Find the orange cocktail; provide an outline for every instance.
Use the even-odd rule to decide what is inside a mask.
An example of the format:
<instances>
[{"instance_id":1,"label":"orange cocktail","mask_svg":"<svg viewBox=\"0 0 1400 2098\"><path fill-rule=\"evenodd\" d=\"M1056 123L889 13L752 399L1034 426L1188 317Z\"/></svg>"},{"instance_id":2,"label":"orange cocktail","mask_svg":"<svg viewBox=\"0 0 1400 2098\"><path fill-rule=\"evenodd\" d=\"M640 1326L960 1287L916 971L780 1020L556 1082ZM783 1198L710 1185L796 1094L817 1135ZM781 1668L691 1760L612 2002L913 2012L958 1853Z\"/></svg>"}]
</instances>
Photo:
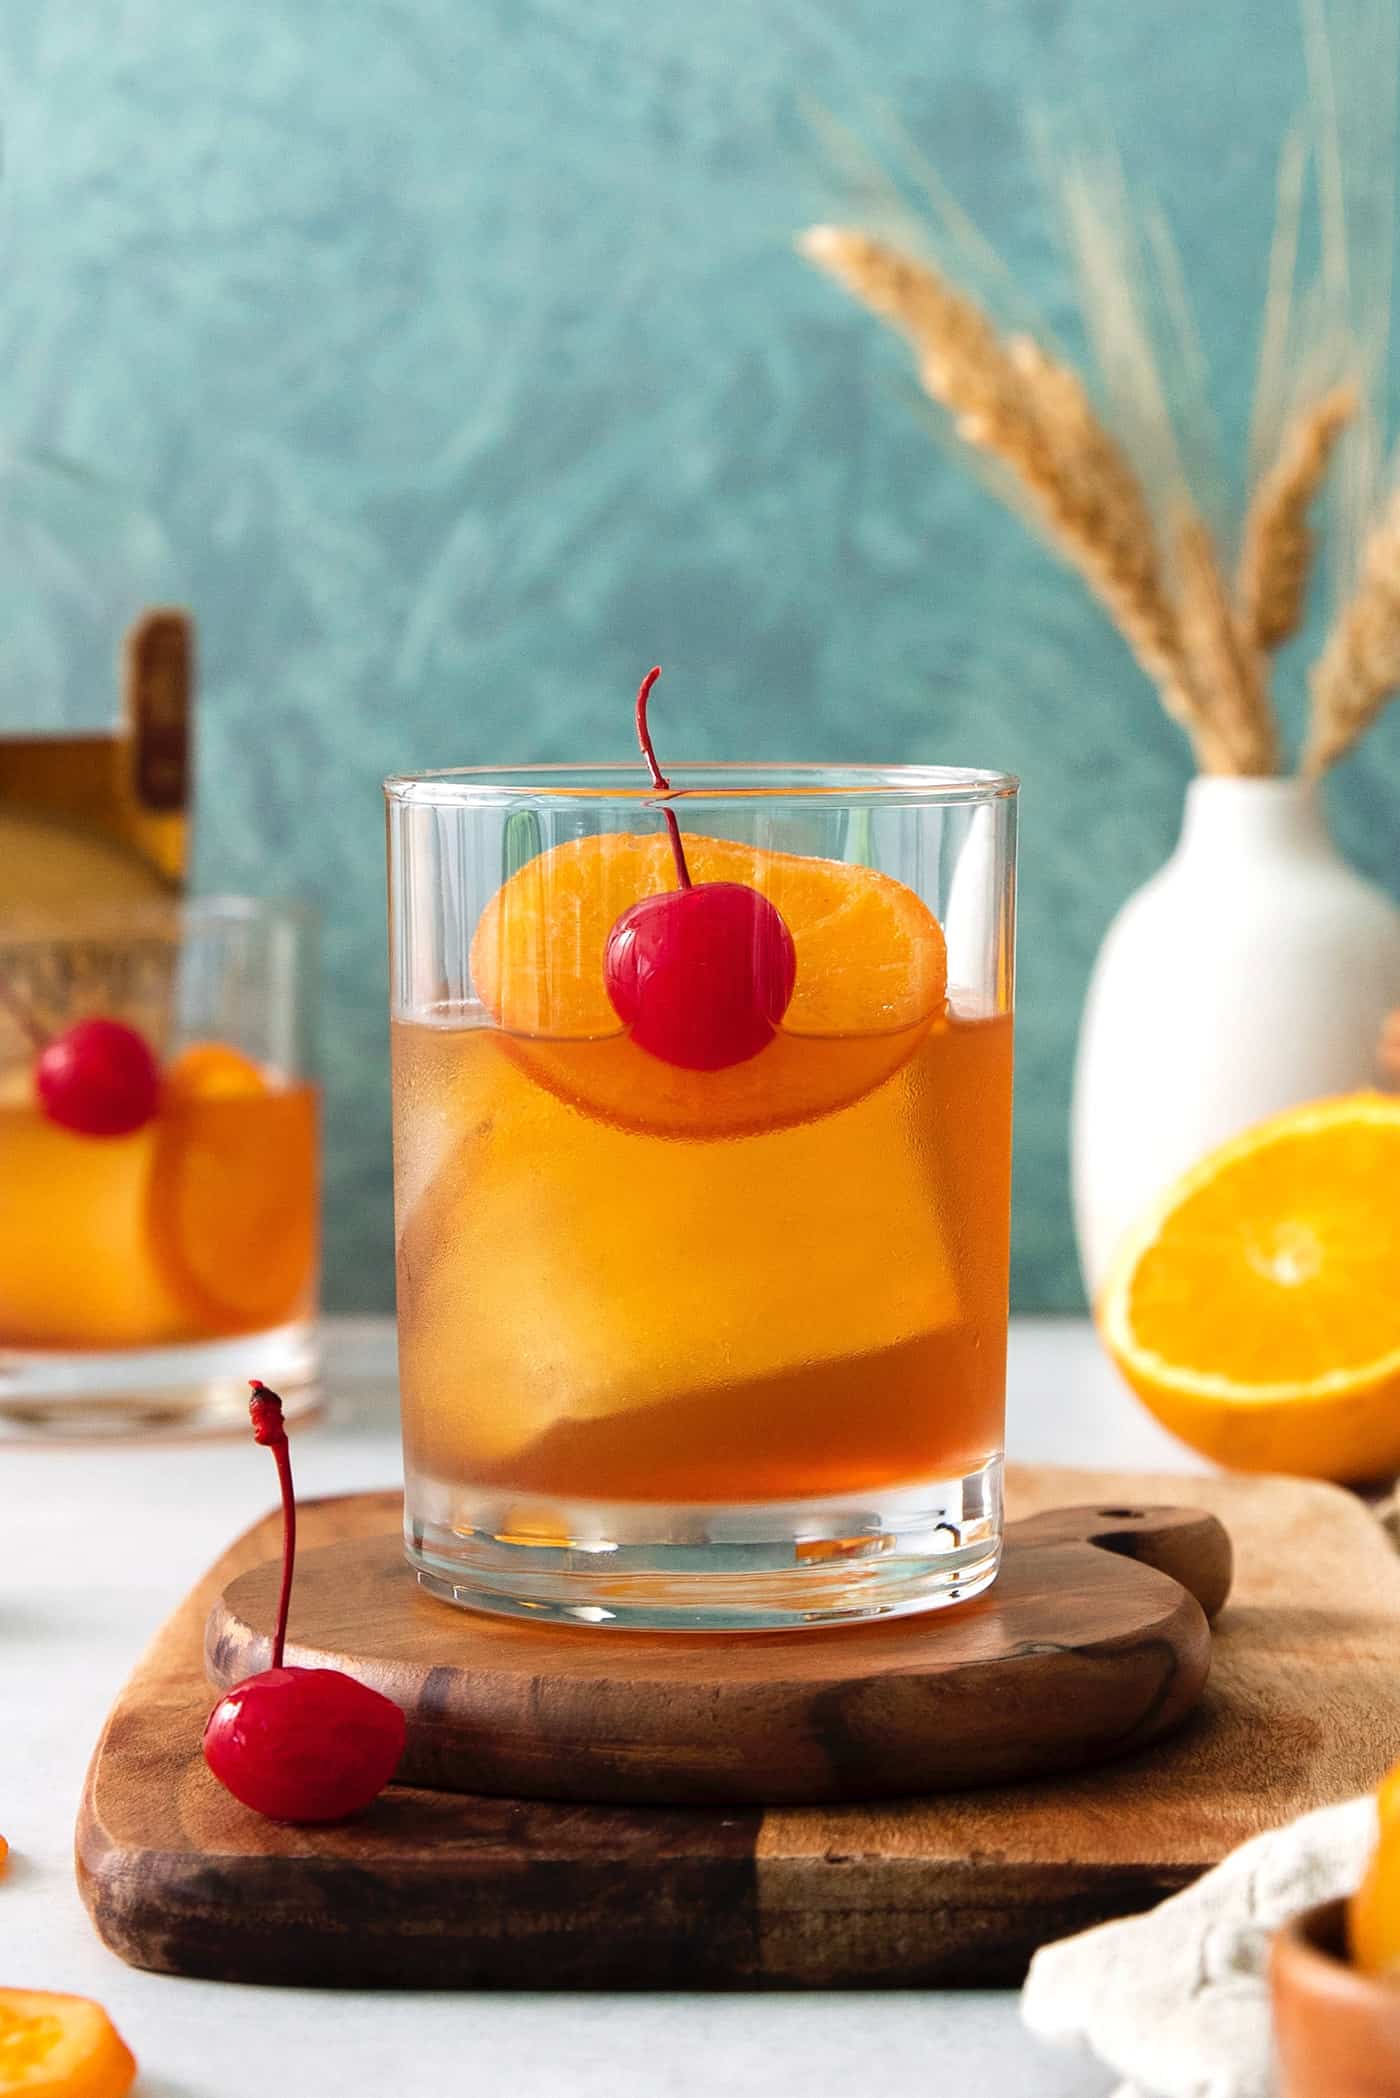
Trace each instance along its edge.
<instances>
[{"instance_id":1,"label":"orange cocktail","mask_svg":"<svg viewBox=\"0 0 1400 2098\"><path fill-rule=\"evenodd\" d=\"M31 925L0 938L0 1433L132 1432L154 1425L215 1426L243 1415L249 1372L276 1378L293 1411L315 1399L319 1207L319 1100L307 1075L313 979L310 920L296 906L225 897L90 915L83 928Z\"/></svg>"},{"instance_id":2,"label":"orange cocktail","mask_svg":"<svg viewBox=\"0 0 1400 2098\"><path fill-rule=\"evenodd\" d=\"M492 828L469 782L403 782L391 787L396 989L393 1031L400 1344L410 1552L429 1586L484 1607L664 1625L804 1622L974 1593L995 1572L1004 1389L1012 1067L1006 784L991 780L948 809L931 775L909 831L966 847L975 810L987 831L960 900L830 852L852 800L897 796L880 775L824 807L763 808L734 791L676 797L694 895L727 884L771 902L792 942L792 989L768 1040L729 1065L696 1068L641 1045L641 1022L622 1023L608 975L611 931L637 903L675 890L670 843L643 799L596 809L578 794L554 818L546 790L533 800L522 854L518 804L501 812L505 879L460 892L450 874L494 857L446 849L454 824ZM405 863L449 882L435 909L402 892ZM744 829L827 846L807 854L742 836Z\"/></svg>"},{"instance_id":3,"label":"orange cocktail","mask_svg":"<svg viewBox=\"0 0 1400 2098\"><path fill-rule=\"evenodd\" d=\"M313 1087L283 1082L225 1044L189 1047L170 1062L153 1118L133 1133L103 1137L56 1124L31 1097L26 1077L15 1073L0 1107L0 1348L75 1351L146 1348L262 1331L290 1323L310 1310L316 1253L317 1107Z\"/></svg>"}]
</instances>

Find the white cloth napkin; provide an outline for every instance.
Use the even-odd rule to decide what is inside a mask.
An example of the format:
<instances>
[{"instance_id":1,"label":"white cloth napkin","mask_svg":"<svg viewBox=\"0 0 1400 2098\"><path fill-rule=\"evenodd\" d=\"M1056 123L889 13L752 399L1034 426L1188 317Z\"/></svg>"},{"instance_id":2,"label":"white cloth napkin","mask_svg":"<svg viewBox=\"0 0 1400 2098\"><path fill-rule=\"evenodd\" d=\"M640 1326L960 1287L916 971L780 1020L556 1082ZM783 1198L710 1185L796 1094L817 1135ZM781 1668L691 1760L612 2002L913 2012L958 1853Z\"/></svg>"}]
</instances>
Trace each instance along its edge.
<instances>
[{"instance_id":1,"label":"white cloth napkin","mask_svg":"<svg viewBox=\"0 0 1400 2098\"><path fill-rule=\"evenodd\" d=\"M1278 1926L1302 1909L1355 1889L1378 1833L1374 1800L1367 1796L1319 1810L1286 1827L1251 1839L1195 1884L1143 1915L1101 1926L1040 1950L1032 1963L1022 1996L1022 2017L1033 2032L1048 2041L1085 2046L1124 2079L1116 2098L1271 2098L1271 2029L1267 1971L1270 1940Z\"/></svg>"}]
</instances>

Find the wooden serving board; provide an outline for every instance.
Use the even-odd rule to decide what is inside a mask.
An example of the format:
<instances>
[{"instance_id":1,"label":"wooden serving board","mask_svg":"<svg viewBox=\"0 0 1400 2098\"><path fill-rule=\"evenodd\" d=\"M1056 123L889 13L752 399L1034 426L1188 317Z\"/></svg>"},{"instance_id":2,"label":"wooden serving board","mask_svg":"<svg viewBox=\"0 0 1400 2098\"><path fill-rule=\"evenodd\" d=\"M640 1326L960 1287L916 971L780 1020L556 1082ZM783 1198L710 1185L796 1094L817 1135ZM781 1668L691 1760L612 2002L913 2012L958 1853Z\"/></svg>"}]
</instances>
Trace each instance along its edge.
<instances>
[{"instance_id":1,"label":"wooden serving board","mask_svg":"<svg viewBox=\"0 0 1400 2098\"><path fill-rule=\"evenodd\" d=\"M237 1543L158 1635L111 1714L89 1772L77 1834L78 1880L100 1935L127 1961L163 1971L245 1981L372 1986L618 1988L913 1986L1013 1982L1041 1942L1139 1908L1186 1884L1249 1835L1372 1785L1400 1750L1400 1562L1362 1505L1336 1488L1272 1479L1148 1479L1012 1467L1008 1500L1018 1518L1072 1503L1130 1507L1176 1499L1212 1510L1231 1532L1237 1560L1233 1597L1216 1624L1214 1672L1197 1714L1174 1736L1097 1771L926 1799L798 1807L584 1806L392 1787L360 1822L316 1831L275 1827L242 1810L207 1774L198 1747L211 1696L200 1659L206 1615L230 1581L276 1549L273 1517ZM396 1495L307 1505L302 1534L311 1547L392 1528Z\"/></svg>"},{"instance_id":2,"label":"wooden serving board","mask_svg":"<svg viewBox=\"0 0 1400 2098\"><path fill-rule=\"evenodd\" d=\"M389 1696L406 1712L409 1735L398 1773L403 1782L459 1792L630 1805L790 1804L910 1796L1087 1767L1142 1747L1180 1725L1198 1701L1211 1664L1208 1622L1230 1587L1231 1542L1216 1517L1191 1509L1111 1506L1053 1510L1009 1525L1002 1568L992 1589L963 1607L833 1628L714 1636L543 1624L455 1609L421 1589L406 1563L400 1531L341 1541L298 1555L291 1662L347 1670ZM269 1666L282 1566L273 1559L231 1581L211 1610L204 1649L210 1682L226 1688Z\"/></svg>"}]
</instances>

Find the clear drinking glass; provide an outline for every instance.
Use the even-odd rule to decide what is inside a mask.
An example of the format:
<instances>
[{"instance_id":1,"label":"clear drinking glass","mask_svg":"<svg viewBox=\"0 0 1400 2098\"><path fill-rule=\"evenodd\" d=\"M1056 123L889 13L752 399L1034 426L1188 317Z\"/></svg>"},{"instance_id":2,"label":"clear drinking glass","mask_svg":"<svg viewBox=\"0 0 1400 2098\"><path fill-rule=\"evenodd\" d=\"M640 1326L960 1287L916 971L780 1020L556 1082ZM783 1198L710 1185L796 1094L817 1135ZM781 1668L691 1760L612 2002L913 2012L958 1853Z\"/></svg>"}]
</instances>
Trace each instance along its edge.
<instances>
[{"instance_id":1,"label":"clear drinking glass","mask_svg":"<svg viewBox=\"0 0 1400 2098\"><path fill-rule=\"evenodd\" d=\"M0 1433L65 1435L208 1426L246 1417L247 1378L254 1373L275 1384L296 1412L317 1397L316 1307L319 1212L319 1108L311 1061L315 979L315 923L302 907L237 897L87 914L80 932L0 934ZM153 1118L129 1135L87 1135L55 1123L37 1099L34 1072L38 1047L88 1018L119 1020L140 1033L160 1059L160 1087Z\"/></svg>"},{"instance_id":2,"label":"clear drinking glass","mask_svg":"<svg viewBox=\"0 0 1400 2098\"><path fill-rule=\"evenodd\" d=\"M1008 1271L1016 781L952 769L701 766L676 767L666 803L628 766L432 773L387 782L399 1331L409 1557L427 1589L462 1604L525 1616L674 1629L764 1628L915 1611L977 1595L999 1562ZM639 898L676 888L662 806L676 812L694 881L758 887L779 910L795 946L796 983L778 1028L755 1053L719 1069L689 1069L641 1046L614 1009L604 967L609 930Z\"/></svg>"}]
</instances>

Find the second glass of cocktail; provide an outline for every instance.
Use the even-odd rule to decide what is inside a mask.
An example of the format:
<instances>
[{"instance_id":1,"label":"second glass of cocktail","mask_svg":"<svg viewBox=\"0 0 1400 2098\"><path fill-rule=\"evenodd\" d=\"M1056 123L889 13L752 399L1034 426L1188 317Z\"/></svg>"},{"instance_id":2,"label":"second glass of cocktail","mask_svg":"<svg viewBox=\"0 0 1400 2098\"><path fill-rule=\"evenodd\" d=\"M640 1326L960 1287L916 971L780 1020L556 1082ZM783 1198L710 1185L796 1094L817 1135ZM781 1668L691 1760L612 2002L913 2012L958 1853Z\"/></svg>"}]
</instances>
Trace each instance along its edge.
<instances>
[{"instance_id":1,"label":"second glass of cocktail","mask_svg":"<svg viewBox=\"0 0 1400 2098\"><path fill-rule=\"evenodd\" d=\"M1015 781L998 774L932 769L679 765L665 776L624 767L433 773L388 782L399 1326L409 1555L426 1587L460 1603L524 1616L669 1629L760 1629L908 1612L973 1597L995 1577L1000 1548L1010 1166Z\"/></svg>"}]
</instances>

